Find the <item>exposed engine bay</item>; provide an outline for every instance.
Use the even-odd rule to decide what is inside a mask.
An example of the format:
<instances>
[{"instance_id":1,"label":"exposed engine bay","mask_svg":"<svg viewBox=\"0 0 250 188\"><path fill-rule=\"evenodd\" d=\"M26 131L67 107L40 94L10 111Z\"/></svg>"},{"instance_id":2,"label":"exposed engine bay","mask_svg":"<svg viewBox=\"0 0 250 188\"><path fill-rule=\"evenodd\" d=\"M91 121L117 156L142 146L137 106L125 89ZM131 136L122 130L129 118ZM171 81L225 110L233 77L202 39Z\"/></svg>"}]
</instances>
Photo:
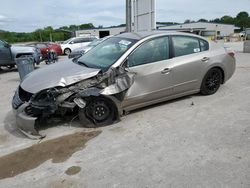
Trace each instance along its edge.
<instances>
[{"instance_id":1,"label":"exposed engine bay","mask_svg":"<svg viewBox=\"0 0 250 188\"><path fill-rule=\"evenodd\" d=\"M78 114L80 120L84 127L91 127L91 128L108 125L118 121L120 116L122 113L120 106L124 98L126 92L134 82L134 74L127 72L125 68L120 67L115 69L110 69L103 74L101 70L96 76L83 80L82 80L81 76L77 77L69 77L61 78L62 82L57 85L66 85L66 83L75 83L65 87L59 86L42 90L34 94L27 92L20 85L16 92L13 101L13 108L16 109L17 123L19 128L23 133L32 138L40 138L45 136L38 133L39 122L54 116L64 116L69 113Z\"/></svg>"}]
</instances>

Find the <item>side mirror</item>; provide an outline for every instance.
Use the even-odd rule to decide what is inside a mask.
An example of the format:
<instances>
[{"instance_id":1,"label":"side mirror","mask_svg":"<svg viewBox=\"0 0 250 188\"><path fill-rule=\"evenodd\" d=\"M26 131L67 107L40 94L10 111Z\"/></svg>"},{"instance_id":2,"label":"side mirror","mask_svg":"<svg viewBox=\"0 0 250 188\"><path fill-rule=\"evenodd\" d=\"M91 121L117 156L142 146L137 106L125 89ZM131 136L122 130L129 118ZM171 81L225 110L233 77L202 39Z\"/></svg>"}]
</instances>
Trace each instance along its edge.
<instances>
[{"instance_id":1,"label":"side mirror","mask_svg":"<svg viewBox=\"0 0 250 188\"><path fill-rule=\"evenodd\" d=\"M130 67L129 64L129 57L127 57L123 64L124 69L125 68L129 68Z\"/></svg>"},{"instance_id":2,"label":"side mirror","mask_svg":"<svg viewBox=\"0 0 250 188\"><path fill-rule=\"evenodd\" d=\"M70 44L74 44L74 41L71 41Z\"/></svg>"},{"instance_id":3,"label":"side mirror","mask_svg":"<svg viewBox=\"0 0 250 188\"><path fill-rule=\"evenodd\" d=\"M127 58L123 64L123 67L125 71L129 72L130 71L129 66L129 58Z\"/></svg>"}]
</instances>

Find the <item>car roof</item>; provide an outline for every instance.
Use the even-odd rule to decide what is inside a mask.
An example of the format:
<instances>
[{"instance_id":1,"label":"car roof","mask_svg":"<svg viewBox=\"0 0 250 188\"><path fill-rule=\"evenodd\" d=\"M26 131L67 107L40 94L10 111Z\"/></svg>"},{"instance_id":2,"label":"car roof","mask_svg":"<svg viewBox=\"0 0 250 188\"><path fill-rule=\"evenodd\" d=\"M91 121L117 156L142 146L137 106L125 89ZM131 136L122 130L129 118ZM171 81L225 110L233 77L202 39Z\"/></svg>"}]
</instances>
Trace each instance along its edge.
<instances>
[{"instance_id":1,"label":"car roof","mask_svg":"<svg viewBox=\"0 0 250 188\"><path fill-rule=\"evenodd\" d=\"M96 36L91 36L93 35L89 36L84 36L72 37L71 39L84 38L96 38Z\"/></svg>"},{"instance_id":2,"label":"car roof","mask_svg":"<svg viewBox=\"0 0 250 188\"><path fill-rule=\"evenodd\" d=\"M204 38L198 35L187 33L175 31L161 31L157 30L159 31L154 30L156 31L140 32L124 33L114 36L116 37L127 38L129 39L140 40L148 37L160 35L165 35L163 34L170 35L179 35L195 37L200 38L204 40L205 40Z\"/></svg>"},{"instance_id":3,"label":"car roof","mask_svg":"<svg viewBox=\"0 0 250 188\"><path fill-rule=\"evenodd\" d=\"M31 45L42 44L48 44L50 42L29 42L31 43L27 43L27 45Z\"/></svg>"}]
</instances>

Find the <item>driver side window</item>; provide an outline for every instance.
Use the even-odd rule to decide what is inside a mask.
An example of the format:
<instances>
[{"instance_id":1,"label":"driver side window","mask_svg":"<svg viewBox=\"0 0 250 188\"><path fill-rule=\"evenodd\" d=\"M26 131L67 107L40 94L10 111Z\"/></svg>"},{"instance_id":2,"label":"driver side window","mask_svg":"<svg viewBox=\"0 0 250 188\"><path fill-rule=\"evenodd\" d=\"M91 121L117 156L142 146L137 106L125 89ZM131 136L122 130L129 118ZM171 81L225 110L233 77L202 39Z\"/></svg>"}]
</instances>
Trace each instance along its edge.
<instances>
[{"instance_id":1,"label":"driver side window","mask_svg":"<svg viewBox=\"0 0 250 188\"><path fill-rule=\"evenodd\" d=\"M0 48L5 48L5 43L4 42L0 40Z\"/></svg>"},{"instance_id":2,"label":"driver side window","mask_svg":"<svg viewBox=\"0 0 250 188\"><path fill-rule=\"evenodd\" d=\"M139 47L128 57L129 67L137 66L156 62L169 59L169 38L165 36L166 37L164 37L153 39L144 43Z\"/></svg>"}]
</instances>

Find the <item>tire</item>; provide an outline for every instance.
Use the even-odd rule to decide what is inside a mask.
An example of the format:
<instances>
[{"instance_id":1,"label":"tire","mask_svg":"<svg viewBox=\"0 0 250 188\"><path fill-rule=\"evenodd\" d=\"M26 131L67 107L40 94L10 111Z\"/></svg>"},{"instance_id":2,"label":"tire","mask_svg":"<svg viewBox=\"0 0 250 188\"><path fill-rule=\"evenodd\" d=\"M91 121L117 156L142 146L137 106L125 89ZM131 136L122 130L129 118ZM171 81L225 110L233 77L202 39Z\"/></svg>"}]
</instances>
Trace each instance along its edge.
<instances>
[{"instance_id":1,"label":"tire","mask_svg":"<svg viewBox=\"0 0 250 188\"><path fill-rule=\"evenodd\" d=\"M222 73L220 69L216 68L213 68L208 71L203 79L201 87L201 94L206 95L211 95L217 92L220 87L220 86L222 82Z\"/></svg>"},{"instance_id":2,"label":"tire","mask_svg":"<svg viewBox=\"0 0 250 188\"><path fill-rule=\"evenodd\" d=\"M81 123L83 127L89 128L93 128L97 127L86 117L86 111L85 107L84 109L79 108L78 114L80 122Z\"/></svg>"},{"instance_id":3,"label":"tire","mask_svg":"<svg viewBox=\"0 0 250 188\"><path fill-rule=\"evenodd\" d=\"M64 54L67 55L69 55L71 53L71 49L67 48L64 50Z\"/></svg>"},{"instance_id":4,"label":"tire","mask_svg":"<svg viewBox=\"0 0 250 188\"><path fill-rule=\"evenodd\" d=\"M86 108L83 109L79 109L79 117L80 121L84 127L91 128L95 128L112 124L115 120L115 108L113 104L108 100L103 98L94 98L87 104Z\"/></svg>"}]
</instances>

